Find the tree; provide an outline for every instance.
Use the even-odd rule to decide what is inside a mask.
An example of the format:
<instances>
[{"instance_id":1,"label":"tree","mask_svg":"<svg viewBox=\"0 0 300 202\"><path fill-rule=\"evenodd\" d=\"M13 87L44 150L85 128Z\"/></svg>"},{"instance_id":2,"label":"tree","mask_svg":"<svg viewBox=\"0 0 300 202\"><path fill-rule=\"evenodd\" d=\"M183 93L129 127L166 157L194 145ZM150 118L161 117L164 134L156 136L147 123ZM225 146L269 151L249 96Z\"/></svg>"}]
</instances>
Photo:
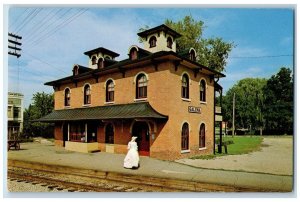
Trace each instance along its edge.
<instances>
[{"instance_id":1,"label":"tree","mask_svg":"<svg viewBox=\"0 0 300 202\"><path fill-rule=\"evenodd\" d=\"M293 133L293 79L292 72L289 68L282 67L278 73L270 78L267 83L264 89L263 88L265 99L264 105L265 105L263 112L266 120L266 127L269 132L274 133L282 133L280 134L289 133Z\"/></svg>"},{"instance_id":2,"label":"tree","mask_svg":"<svg viewBox=\"0 0 300 202\"><path fill-rule=\"evenodd\" d=\"M23 131L24 135L31 137L37 136L50 137L53 135L53 128L51 124L46 123L32 122L52 112L54 105L54 99L53 94L47 94L43 92L41 93L37 92L39 93L34 94L33 97L33 103L29 105L29 107L28 108L24 110L24 127Z\"/></svg>"},{"instance_id":3,"label":"tree","mask_svg":"<svg viewBox=\"0 0 300 202\"><path fill-rule=\"evenodd\" d=\"M172 20L168 19L165 20L165 24L169 27L173 29L183 35L177 39L177 53L193 47L197 53L197 62L212 69L222 72L225 71L226 61L231 50L235 46L233 42L227 43L221 38L213 38L203 39L202 35L204 28L204 21L197 21L190 16L185 16L183 19L177 22L173 22ZM145 28L140 28L140 31L143 31L149 28L146 25ZM140 43L142 40L140 38Z\"/></svg>"},{"instance_id":4,"label":"tree","mask_svg":"<svg viewBox=\"0 0 300 202\"><path fill-rule=\"evenodd\" d=\"M235 122L236 128L249 128L258 129L262 132L264 125L263 112L262 114L263 106L263 89L266 84L267 80L259 78L247 78L241 80L230 89L228 91L224 97L223 102L224 120L232 121L232 108L233 94L235 93L236 102L235 107Z\"/></svg>"}]
</instances>

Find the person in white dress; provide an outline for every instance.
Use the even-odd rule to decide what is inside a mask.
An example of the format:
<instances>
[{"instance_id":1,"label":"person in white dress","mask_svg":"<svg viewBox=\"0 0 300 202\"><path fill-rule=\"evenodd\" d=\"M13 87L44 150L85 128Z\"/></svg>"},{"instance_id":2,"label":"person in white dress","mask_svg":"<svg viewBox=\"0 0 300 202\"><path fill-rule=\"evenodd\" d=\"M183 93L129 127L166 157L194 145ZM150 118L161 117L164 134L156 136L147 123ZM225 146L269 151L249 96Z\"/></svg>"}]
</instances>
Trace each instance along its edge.
<instances>
[{"instance_id":1,"label":"person in white dress","mask_svg":"<svg viewBox=\"0 0 300 202\"><path fill-rule=\"evenodd\" d=\"M128 148L127 146L128 152L124 160L124 168L138 168L139 166L139 160L138 147L136 142L134 141L138 138L134 136L133 136L131 140L128 144Z\"/></svg>"}]
</instances>

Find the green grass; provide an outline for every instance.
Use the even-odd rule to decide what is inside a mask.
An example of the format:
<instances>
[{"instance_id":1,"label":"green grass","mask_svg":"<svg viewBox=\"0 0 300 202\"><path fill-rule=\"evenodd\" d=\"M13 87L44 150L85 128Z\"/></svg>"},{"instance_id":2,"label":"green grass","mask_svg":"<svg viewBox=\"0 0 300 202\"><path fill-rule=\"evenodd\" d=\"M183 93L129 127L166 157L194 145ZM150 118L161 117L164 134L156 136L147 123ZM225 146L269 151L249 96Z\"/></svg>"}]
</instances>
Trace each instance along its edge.
<instances>
[{"instance_id":1,"label":"green grass","mask_svg":"<svg viewBox=\"0 0 300 202\"><path fill-rule=\"evenodd\" d=\"M251 152L260 150L263 138L259 136L251 136L253 137L247 136L234 136L232 139L231 135L229 138L228 136L224 138L224 141L229 141L231 140L235 143L233 144L228 145L228 153L229 155L233 155L246 154ZM224 148L222 148L223 150L224 152Z\"/></svg>"},{"instance_id":2,"label":"green grass","mask_svg":"<svg viewBox=\"0 0 300 202\"><path fill-rule=\"evenodd\" d=\"M223 146L222 149L222 154L217 153L217 145L216 148L216 153L214 156L213 154L209 155L204 155L191 157L191 159L202 159L207 160L226 155L236 155L245 154L256 151L259 151L262 145L262 142L263 138L259 136L251 136L253 137L247 136L234 136L233 138L230 136L226 136L228 137L223 138L223 142L229 142L233 141L233 144L229 144L227 147L228 154L225 154L225 150Z\"/></svg>"}]
</instances>

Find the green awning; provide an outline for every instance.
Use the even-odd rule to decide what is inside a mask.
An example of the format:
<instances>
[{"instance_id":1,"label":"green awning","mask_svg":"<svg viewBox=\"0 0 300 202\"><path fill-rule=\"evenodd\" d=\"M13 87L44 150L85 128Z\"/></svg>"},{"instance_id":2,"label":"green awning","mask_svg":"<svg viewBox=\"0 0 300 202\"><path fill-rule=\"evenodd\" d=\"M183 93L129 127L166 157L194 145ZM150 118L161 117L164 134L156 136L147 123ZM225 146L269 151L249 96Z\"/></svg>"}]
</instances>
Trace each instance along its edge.
<instances>
[{"instance_id":1,"label":"green awning","mask_svg":"<svg viewBox=\"0 0 300 202\"><path fill-rule=\"evenodd\" d=\"M121 119L128 119L141 118L164 119L168 119L168 116L163 115L154 110L151 105L147 102L141 102L139 103L125 104L111 105L107 106L91 107L71 109L55 110L51 113L39 119L35 120L37 122L53 122L66 121L87 120L98 120Z\"/></svg>"}]
</instances>

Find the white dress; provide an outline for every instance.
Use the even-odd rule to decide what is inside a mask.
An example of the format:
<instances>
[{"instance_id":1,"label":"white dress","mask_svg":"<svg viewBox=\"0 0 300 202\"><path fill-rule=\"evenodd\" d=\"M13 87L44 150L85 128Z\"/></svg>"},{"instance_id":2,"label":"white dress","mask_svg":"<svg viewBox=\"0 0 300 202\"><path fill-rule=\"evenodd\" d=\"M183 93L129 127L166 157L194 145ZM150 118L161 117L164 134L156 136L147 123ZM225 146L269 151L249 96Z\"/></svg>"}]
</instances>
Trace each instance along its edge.
<instances>
[{"instance_id":1,"label":"white dress","mask_svg":"<svg viewBox=\"0 0 300 202\"><path fill-rule=\"evenodd\" d=\"M139 167L139 160L138 147L136 142L129 142L128 145L128 152L124 160L124 167L127 168Z\"/></svg>"}]
</instances>

